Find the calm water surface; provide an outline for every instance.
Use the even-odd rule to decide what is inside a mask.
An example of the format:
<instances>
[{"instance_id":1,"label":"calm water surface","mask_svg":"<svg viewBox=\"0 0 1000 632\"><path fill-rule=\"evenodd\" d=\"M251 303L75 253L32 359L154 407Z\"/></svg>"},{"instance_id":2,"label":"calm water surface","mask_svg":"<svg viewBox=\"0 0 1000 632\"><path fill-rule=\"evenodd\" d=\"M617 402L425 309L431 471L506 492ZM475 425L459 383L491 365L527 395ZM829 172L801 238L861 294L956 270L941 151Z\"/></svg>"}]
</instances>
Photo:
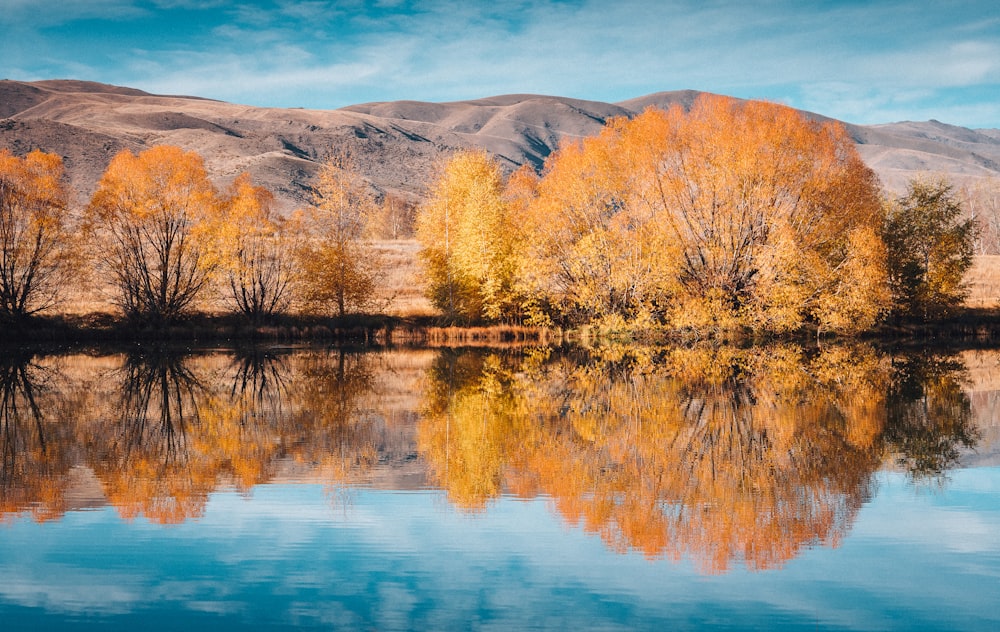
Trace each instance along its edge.
<instances>
[{"instance_id":1,"label":"calm water surface","mask_svg":"<svg viewBox=\"0 0 1000 632\"><path fill-rule=\"evenodd\" d=\"M811 348L781 345L744 349L730 347L368 351L262 348L184 351L161 348L54 353L6 349L0 355L0 617L4 630L73 629L651 629L1000 630L1000 351L879 351L864 345Z\"/></svg>"}]
</instances>

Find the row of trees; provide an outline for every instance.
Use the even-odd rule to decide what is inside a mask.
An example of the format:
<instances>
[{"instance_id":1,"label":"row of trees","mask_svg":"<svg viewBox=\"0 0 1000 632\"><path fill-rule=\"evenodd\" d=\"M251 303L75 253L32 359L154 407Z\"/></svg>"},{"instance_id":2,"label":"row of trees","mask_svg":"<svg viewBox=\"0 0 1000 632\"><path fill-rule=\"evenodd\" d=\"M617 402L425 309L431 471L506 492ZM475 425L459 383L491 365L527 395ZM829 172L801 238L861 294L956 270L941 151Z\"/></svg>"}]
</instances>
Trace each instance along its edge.
<instances>
[{"instance_id":1,"label":"row of trees","mask_svg":"<svg viewBox=\"0 0 1000 632\"><path fill-rule=\"evenodd\" d=\"M131 321L157 323L174 321L208 296L256 321L295 306L303 311L340 314L370 306L379 272L378 262L361 248L374 229L398 238L412 230L413 205L389 196L380 207L368 187L343 157L332 159L321 168L311 207L284 218L275 211L273 194L241 174L227 189L219 192L208 178L201 156L170 146L158 146L136 155L125 150L111 161L83 215L70 213L60 157L36 151L22 159L0 151L0 317L9 319L33 314L54 306L70 281L78 283L92 270L110 292L110 300Z\"/></svg>"},{"instance_id":2,"label":"row of trees","mask_svg":"<svg viewBox=\"0 0 1000 632\"><path fill-rule=\"evenodd\" d=\"M614 549L639 551L651 557L690 558L709 572L724 572L736 561L758 569L779 566L805 547L838 542L849 531L858 510L872 493L875 472L890 458L917 479L934 478L955 464L960 451L976 444L977 436L970 401L962 386L962 363L931 355L882 356L866 345L827 346L812 353L794 345L774 345L766 349L703 345L667 348L607 346L589 352L505 354L442 353L431 375L448 386L427 389L424 413L417 430L418 451L429 464L432 483L444 489L453 503L477 512L505 492L528 498L544 496L567 522L599 535Z\"/></svg>"},{"instance_id":3,"label":"row of trees","mask_svg":"<svg viewBox=\"0 0 1000 632\"><path fill-rule=\"evenodd\" d=\"M507 176L496 159L482 152L460 152L448 161L415 220L431 301L452 321L576 325L595 321L609 327L788 332L807 327L850 333L867 330L889 314L927 319L947 311L964 298L963 275L970 265L978 230L947 183L914 182L899 200L884 201L876 176L862 162L843 126L811 122L792 109L773 104L703 95L688 113L678 106L611 121L600 135L562 148L551 156L542 175L525 168ZM342 156L325 163L318 177L312 206L284 218L275 213L273 195L242 174L223 192L214 187L198 154L162 145L136 155L126 151L112 159L77 227L71 223L59 157L36 152L22 159L0 152L0 316L17 317L51 307L68 280L89 269L111 288L111 300L130 321L160 323L173 321L209 296L255 321L290 309L338 315L372 308L383 266L366 241L374 228L394 237L404 236L414 223L411 206L389 197L379 207L369 186Z\"/></svg>"},{"instance_id":4,"label":"row of trees","mask_svg":"<svg viewBox=\"0 0 1000 632\"><path fill-rule=\"evenodd\" d=\"M541 177L525 169L505 178L497 160L482 152L460 153L447 164L417 222L433 303L454 319L573 324L597 320L610 325L705 330L745 328L784 333L812 324L823 330L853 332L868 329L888 314L927 317L954 307L963 297L962 276L970 265L976 231L947 184L914 182L905 197L884 201L876 177L861 160L843 126L810 122L790 107L704 95L688 113L678 106L666 111L650 109L634 119L614 119L599 136L560 149L550 157Z\"/></svg>"}]
</instances>

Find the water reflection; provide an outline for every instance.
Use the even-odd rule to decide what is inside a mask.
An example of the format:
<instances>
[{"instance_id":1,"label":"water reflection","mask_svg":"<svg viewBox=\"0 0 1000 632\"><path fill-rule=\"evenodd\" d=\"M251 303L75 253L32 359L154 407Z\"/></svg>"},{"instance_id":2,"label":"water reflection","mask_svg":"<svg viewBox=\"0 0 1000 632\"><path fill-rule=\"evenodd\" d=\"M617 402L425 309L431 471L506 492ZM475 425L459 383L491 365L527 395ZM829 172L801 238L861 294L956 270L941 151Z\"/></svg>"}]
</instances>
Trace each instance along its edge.
<instances>
[{"instance_id":1,"label":"water reflection","mask_svg":"<svg viewBox=\"0 0 1000 632\"><path fill-rule=\"evenodd\" d=\"M962 363L941 353L888 354L859 344L818 348L781 345L762 348L609 346L596 349L353 353L334 349L283 350L254 348L193 354L162 347L111 355L59 355L5 354L0 364L1 513L8 519L29 512L37 520L60 516L71 507L66 490L80 495L80 470L92 472L106 501L123 517L169 524L202 516L210 494L226 484L248 494L256 485L294 476L324 482L336 489L373 480L379 470L410 473L419 455L429 481L464 511L482 511L503 493L547 497L563 519L601 537L614 550L638 550L651 557L691 558L707 572L722 572L739 562L756 569L779 566L809 545L836 545L850 529L861 506L875 493L875 472L886 465L905 468L914 478L935 477L956 464L960 451L978 440Z\"/></svg>"},{"instance_id":2,"label":"water reflection","mask_svg":"<svg viewBox=\"0 0 1000 632\"><path fill-rule=\"evenodd\" d=\"M14 351L0 355L0 468L0 520L23 511L30 511L38 521L58 518L65 510L64 486L71 465L70 447L74 444L71 436L67 436L67 425L59 423L60 403L54 392L59 375L51 368L39 363L31 352Z\"/></svg>"},{"instance_id":3,"label":"water reflection","mask_svg":"<svg viewBox=\"0 0 1000 632\"><path fill-rule=\"evenodd\" d=\"M959 445L969 446L976 440L967 395L960 389L961 367L934 358L890 359L863 345L807 350L792 346L746 349L723 347L655 349L618 348L556 356L544 353L443 356L433 370L437 387L429 390L417 441L436 481L456 504L476 511L507 487L521 495L547 494L564 519L600 536L616 550L638 549L649 556L692 557L708 572L722 572L739 560L754 568L770 568L792 558L804 546L839 543L861 506L872 495L873 474L890 455L909 467L914 475L938 473L953 463Z\"/></svg>"}]
</instances>

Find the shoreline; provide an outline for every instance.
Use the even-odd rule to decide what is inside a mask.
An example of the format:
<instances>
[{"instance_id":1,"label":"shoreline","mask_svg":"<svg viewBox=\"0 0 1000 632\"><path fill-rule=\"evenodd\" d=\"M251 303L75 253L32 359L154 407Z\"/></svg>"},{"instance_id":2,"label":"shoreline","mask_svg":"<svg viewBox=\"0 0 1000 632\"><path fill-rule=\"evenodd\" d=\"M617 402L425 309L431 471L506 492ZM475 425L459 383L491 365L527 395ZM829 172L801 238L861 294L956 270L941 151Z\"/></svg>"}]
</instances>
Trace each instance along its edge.
<instances>
[{"instance_id":1,"label":"shoreline","mask_svg":"<svg viewBox=\"0 0 1000 632\"><path fill-rule=\"evenodd\" d=\"M107 313L95 313L76 316L37 316L15 322L0 322L0 345L9 346L46 344L69 345L140 343L214 344L269 343L325 343L368 346L414 346L419 347L456 346L555 345L596 341L626 341L637 344L677 343L762 344L783 341L811 342L856 340L895 345L924 344L957 344L977 346L1000 346L1000 308L963 307L949 317L927 322L893 320L856 336L818 335L815 328L784 334L733 332L710 334L661 330L614 332L600 331L595 325L584 325L573 329L533 327L513 325L452 325L433 315L405 316L378 314L356 314L343 317L277 316L257 325L238 315L197 313L172 323L160 326L130 323Z\"/></svg>"}]
</instances>

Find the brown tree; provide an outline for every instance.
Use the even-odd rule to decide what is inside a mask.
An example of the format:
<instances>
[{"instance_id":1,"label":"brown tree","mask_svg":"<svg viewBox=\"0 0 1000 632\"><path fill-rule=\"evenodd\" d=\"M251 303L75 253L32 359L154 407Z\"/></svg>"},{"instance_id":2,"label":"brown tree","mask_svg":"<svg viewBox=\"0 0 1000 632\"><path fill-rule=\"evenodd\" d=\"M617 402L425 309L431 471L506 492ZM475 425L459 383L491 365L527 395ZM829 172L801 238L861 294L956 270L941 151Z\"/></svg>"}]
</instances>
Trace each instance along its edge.
<instances>
[{"instance_id":1,"label":"brown tree","mask_svg":"<svg viewBox=\"0 0 1000 632\"><path fill-rule=\"evenodd\" d=\"M365 238L369 222L375 211L374 199L362 177L354 171L349 160L344 156L336 156L325 163L319 175L314 194L313 204L302 217L304 238L299 250L300 284L302 302L307 311L344 316L350 310L363 309L375 305L375 289L383 273L377 254Z\"/></svg>"}]
</instances>

